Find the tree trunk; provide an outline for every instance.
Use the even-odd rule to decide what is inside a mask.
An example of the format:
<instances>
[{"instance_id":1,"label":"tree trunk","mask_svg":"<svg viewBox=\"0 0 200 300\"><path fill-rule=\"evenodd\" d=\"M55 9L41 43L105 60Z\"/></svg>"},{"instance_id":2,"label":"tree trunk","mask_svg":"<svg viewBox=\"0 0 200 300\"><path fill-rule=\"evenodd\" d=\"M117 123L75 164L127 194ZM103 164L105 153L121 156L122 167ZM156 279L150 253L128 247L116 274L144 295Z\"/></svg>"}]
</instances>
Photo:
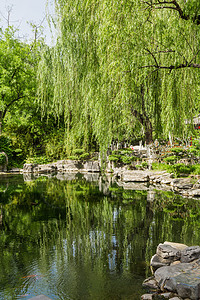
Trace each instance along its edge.
<instances>
[{"instance_id":1,"label":"tree trunk","mask_svg":"<svg viewBox=\"0 0 200 300\"><path fill-rule=\"evenodd\" d=\"M151 143L153 140L153 136L152 131L153 133L152 124L149 118L146 114L147 113L142 114L137 111L132 109L132 113L135 117L141 124L143 127L145 131L145 140L147 144Z\"/></svg>"},{"instance_id":2,"label":"tree trunk","mask_svg":"<svg viewBox=\"0 0 200 300\"><path fill-rule=\"evenodd\" d=\"M2 135L2 127L3 115L3 111L0 111L0 135Z\"/></svg>"}]
</instances>

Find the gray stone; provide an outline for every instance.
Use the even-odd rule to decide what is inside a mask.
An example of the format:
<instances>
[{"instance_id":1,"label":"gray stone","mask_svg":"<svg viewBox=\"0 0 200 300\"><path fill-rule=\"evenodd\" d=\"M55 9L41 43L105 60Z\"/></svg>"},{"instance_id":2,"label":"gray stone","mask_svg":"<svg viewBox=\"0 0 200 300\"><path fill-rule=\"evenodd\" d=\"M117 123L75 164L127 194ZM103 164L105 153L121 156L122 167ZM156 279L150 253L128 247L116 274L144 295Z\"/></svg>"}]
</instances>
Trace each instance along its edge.
<instances>
[{"instance_id":1,"label":"gray stone","mask_svg":"<svg viewBox=\"0 0 200 300\"><path fill-rule=\"evenodd\" d=\"M146 278L148 279L144 280L143 285L145 287L147 287L151 289L158 289L158 285L157 282L154 277L149 277L151 278Z\"/></svg>"},{"instance_id":2,"label":"gray stone","mask_svg":"<svg viewBox=\"0 0 200 300\"><path fill-rule=\"evenodd\" d=\"M152 294L145 294L141 296L141 299L144 300L152 300L153 298Z\"/></svg>"},{"instance_id":3,"label":"gray stone","mask_svg":"<svg viewBox=\"0 0 200 300\"><path fill-rule=\"evenodd\" d=\"M188 246L184 244L171 242L166 241L165 240L164 245L169 245L174 248L181 251L188 247Z\"/></svg>"},{"instance_id":4,"label":"gray stone","mask_svg":"<svg viewBox=\"0 0 200 300\"><path fill-rule=\"evenodd\" d=\"M191 263L180 263L180 264L173 266L168 266L159 268L155 273L155 278L161 290L167 290L172 292L176 292L179 296L183 298L187 298L188 297L189 299L196 300L200 299L200 266L196 267L196 265Z\"/></svg>"},{"instance_id":5,"label":"gray stone","mask_svg":"<svg viewBox=\"0 0 200 300\"><path fill-rule=\"evenodd\" d=\"M140 172L142 171L124 171L122 175L122 178L124 182L147 182L149 181L149 177L148 172L144 171Z\"/></svg>"},{"instance_id":6,"label":"gray stone","mask_svg":"<svg viewBox=\"0 0 200 300\"><path fill-rule=\"evenodd\" d=\"M190 246L192 247L188 247L184 249L181 253L181 262L186 263L188 263L200 258L200 247L198 246Z\"/></svg>"},{"instance_id":7,"label":"gray stone","mask_svg":"<svg viewBox=\"0 0 200 300\"><path fill-rule=\"evenodd\" d=\"M173 179L171 183L171 185L172 185L174 189L191 189L193 187L193 183L191 182L191 178L175 178L177 179Z\"/></svg>"},{"instance_id":8,"label":"gray stone","mask_svg":"<svg viewBox=\"0 0 200 300\"><path fill-rule=\"evenodd\" d=\"M158 285L163 292L166 289L173 292L174 291L175 293L176 289L176 282L175 277L183 273L184 272L185 273L193 269L193 265L188 263L180 263L180 264L169 266L162 267L156 270L154 276L155 274L155 278L158 283Z\"/></svg>"},{"instance_id":9,"label":"gray stone","mask_svg":"<svg viewBox=\"0 0 200 300\"><path fill-rule=\"evenodd\" d=\"M170 298L169 300L180 300L182 298L176 297L172 297L174 298Z\"/></svg>"},{"instance_id":10,"label":"gray stone","mask_svg":"<svg viewBox=\"0 0 200 300\"><path fill-rule=\"evenodd\" d=\"M162 258L162 257L156 254L151 258L150 265L152 268L153 272L154 272L159 268L170 264L170 261Z\"/></svg>"},{"instance_id":11,"label":"gray stone","mask_svg":"<svg viewBox=\"0 0 200 300\"><path fill-rule=\"evenodd\" d=\"M189 195L193 197L200 197L200 189L192 189L191 191L190 189Z\"/></svg>"},{"instance_id":12,"label":"gray stone","mask_svg":"<svg viewBox=\"0 0 200 300\"><path fill-rule=\"evenodd\" d=\"M38 165L36 164L28 163L30 164L27 163L25 164L24 164L23 168L23 172L28 173L33 173L34 168Z\"/></svg>"},{"instance_id":13,"label":"gray stone","mask_svg":"<svg viewBox=\"0 0 200 300\"><path fill-rule=\"evenodd\" d=\"M170 262L172 262L180 259L181 255L181 254L180 250L177 249L168 244L159 244L157 248L156 254L160 256L162 258L169 261Z\"/></svg>"},{"instance_id":14,"label":"gray stone","mask_svg":"<svg viewBox=\"0 0 200 300\"><path fill-rule=\"evenodd\" d=\"M172 296L172 293L171 292L167 292L165 293L161 293L160 296L165 298L168 299Z\"/></svg>"}]
</instances>

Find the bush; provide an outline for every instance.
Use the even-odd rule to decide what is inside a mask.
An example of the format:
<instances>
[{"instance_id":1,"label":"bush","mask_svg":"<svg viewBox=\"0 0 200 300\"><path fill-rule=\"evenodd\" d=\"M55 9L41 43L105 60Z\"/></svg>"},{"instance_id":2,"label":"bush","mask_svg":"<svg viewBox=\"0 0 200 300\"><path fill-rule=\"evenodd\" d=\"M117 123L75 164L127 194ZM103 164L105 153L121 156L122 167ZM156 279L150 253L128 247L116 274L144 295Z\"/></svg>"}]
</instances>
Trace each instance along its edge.
<instances>
[{"instance_id":1,"label":"bush","mask_svg":"<svg viewBox=\"0 0 200 300\"><path fill-rule=\"evenodd\" d=\"M1 135L0 138L0 152L5 152L8 156L8 157L12 156L12 151L11 147L12 147L11 139L10 139L7 137L3 135Z\"/></svg>"},{"instance_id":2,"label":"bush","mask_svg":"<svg viewBox=\"0 0 200 300\"><path fill-rule=\"evenodd\" d=\"M82 160L89 159L90 155L89 153L84 153L80 155L79 158L80 159Z\"/></svg>"},{"instance_id":3,"label":"bush","mask_svg":"<svg viewBox=\"0 0 200 300\"><path fill-rule=\"evenodd\" d=\"M181 173L186 174L191 174L194 170L195 172L195 165L186 166L185 164L181 163L173 165L173 169L176 176L180 176Z\"/></svg>"},{"instance_id":4,"label":"bush","mask_svg":"<svg viewBox=\"0 0 200 300\"><path fill-rule=\"evenodd\" d=\"M121 156L117 155L109 155L109 158L108 156L109 161L114 161L115 162L119 161L119 157Z\"/></svg>"},{"instance_id":5,"label":"bush","mask_svg":"<svg viewBox=\"0 0 200 300\"><path fill-rule=\"evenodd\" d=\"M6 157L5 154L1 153L0 154L0 165L5 165L6 161Z\"/></svg>"},{"instance_id":6,"label":"bush","mask_svg":"<svg viewBox=\"0 0 200 300\"><path fill-rule=\"evenodd\" d=\"M79 160L79 157L77 156L68 156L67 159L72 160Z\"/></svg>"},{"instance_id":7,"label":"bush","mask_svg":"<svg viewBox=\"0 0 200 300\"><path fill-rule=\"evenodd\" d=\"M144 168L148 167L148 163L147 162L143 162L142 161L141 166Z\"/></svg>"},{"instance_id":8,"label":"bush","mask_svg":"<svg viewBox=\"0 0 200 300\"><path fill-rule=\"evenodd\" d=\"M84 150L82 149L74 149L73 151L73 155L80 155L84 154Z\"/></svg>"},{"instance_id":9,"label":"bush","mask_svg":"<svg viewBox=\"0 0 200 300\"><path fill-rule=\"evenodd\" d=\"M152 163L152 170L155 170L164 171L164 170L170 173L174 172L173 171L173 167L174 166L163 163L159 163L156 162Z\"/></svg>"},{"instance_id":10,"label":"bush","mask_svg":"<svg viewBox=\"0 0 200 300\"><path fill-rule=\"evenodd\" d=\"M42 164L46 164L51 162L51 159L46 157L47 156L35 156L33 157L28 157L25 161L25 163Z\"/></svg>"},{"instance_id":11,"label":"bush","mask_svg":"<svg viewBox=\"0 0 200 300\"><path fill-rule=\"evenodd\" d=\"M182 148L176 147L170 149L171 152L176 154L180 154L180 155L184 153L186 151Z\"/></svg>"},{"instance_id":12,"label":"bush","mask_svg":"<svg viewBox=\"0 0 200 300\"><path fill-rule=\"evenodd\" d=\"M179 157L175 156L170 156L163 159L163 161L165 161L167 163L173 163L177 161Z\"/></svg>"},{"instance_id":13,"label":"bush","mask_svg":"<svg viewBox=\"0 0 200 300\"><path fill-rule=\"evenodd\" d=\"M133 160L132 157L124 156L122 156L121 159L124 164L131 164L132 160Z\"/></svg>"}]
</instances>

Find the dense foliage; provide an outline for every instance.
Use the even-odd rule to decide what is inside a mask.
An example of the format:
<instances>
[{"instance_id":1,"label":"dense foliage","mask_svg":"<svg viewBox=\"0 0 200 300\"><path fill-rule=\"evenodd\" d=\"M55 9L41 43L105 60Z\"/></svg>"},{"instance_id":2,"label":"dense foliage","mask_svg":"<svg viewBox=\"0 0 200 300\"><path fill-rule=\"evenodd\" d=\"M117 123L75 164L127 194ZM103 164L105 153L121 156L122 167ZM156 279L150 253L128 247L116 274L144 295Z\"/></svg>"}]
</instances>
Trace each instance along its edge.
<instances>
[{"instance_id":1,"label":"dense foliage","mask_svg":"<svg viewBox=\"0 0 200 300\"><path fill-rule=\"evenodd\" d=\"M12 140L13 152L23 161L39 155L50 160L74 156L73 149L82 149L87 154L93 151L106 150L113 141L133 143L142 139L148 143L157 138L168 138L168 136L178 136L185 140L193 131L192 118L199 113L199 87L200 50L199 46L200 26L200 7L196 0L157 1L127 0L105 0L101 1L91 0L55 0L55 15L52 19L57 31L57 40L55 45L51 47L36 39L28 44L16 37L14 29L10 27L0 33L0 132L2 127L4 134Z\"/></svg>"},{"instance_id":2,"label":"dense foliage","mask_svg":"<svg viewBox=\"0 0 200 300\"><path fill-rule=\"evenodd\" d=\"M43 112L48 114L53 112L57 118L63 117L66 125L67 135L67 144L69 148L77 144L82 145L86 148L91 146L91 136L101 148L105 148L114 140L132 140L139 135L143 135L148 143L155 137L167 137L169 133L179 136L187 136L192 128L184 120L190 120L198 112L199 98L199 61L200 57L199 40L199 22L200 8L196 1L156 1L106 0L100 1L56 0L55 3L57 16L54 20L58 31L58 38L55 47L45 49L39 67L39 77L40 81L39 98Z\"/></svg>"}]
</instances>

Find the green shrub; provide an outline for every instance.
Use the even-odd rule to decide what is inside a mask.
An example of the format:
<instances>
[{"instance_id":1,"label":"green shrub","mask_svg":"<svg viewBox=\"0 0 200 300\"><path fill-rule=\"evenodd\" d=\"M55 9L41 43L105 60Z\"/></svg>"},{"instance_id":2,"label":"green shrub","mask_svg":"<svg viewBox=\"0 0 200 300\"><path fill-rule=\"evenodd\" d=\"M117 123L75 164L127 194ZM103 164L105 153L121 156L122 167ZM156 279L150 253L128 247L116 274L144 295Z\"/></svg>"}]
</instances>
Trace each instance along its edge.
<instances>
[{"instance_id":1,"label":"green shrub","mask_svg":"<svg viewBox=\"0 0 200 300\"><path fill-rule=\"evenodd\" d=\"M179 157L175 156L169 156L165 158L162 160L168 163L173 163L177 161Z\"/></svg>"},{"instance_id":2,"label":"green shrub","mask_svg":"<svg viewBox=\"0 0 200 300\"><path fill-rule=\"evenodd\" d=\"M115 162L119 161L120 155L109 155L108 159L110 160L108 161L114 161Z\"/></svg>"},{"instance_id":3,"label":"green shrub","mask_svg":"<svg viewBox=\"0 0 200 300\"><path fill-rule=\"evenodd\" d=\"M121 160L124 164L131 164L132 160L132 157L124 156L123 157L122 155Z\"/></svg>"},{"instance_id":4,"label":"green shrub","mask_svg":"<svg viewBox=\"0 0 200 300\"><path fill-rule=\"evenodd\" d=\"M199 175L200 173L200 164L193 165L194 169L195 168L193 172L194 174Z\"/></svg>"},{"instance_id":5,"label":"green shrub","mask_svg":"<svg viewBox=\"0 0 200 300\"><path fill-rule=\"evenodd\" d=\"M169 150L173 153L177 154L181 153L180 154L185 152L186 151L182 148L176 147L172 148Z\"/></svg>"},{"instance_id":6,"label":"green shrub","mask_svg":"<svg viewBox=\"0 0 200 300\"><path fill-rule=\"evenodd\" d=\"M194 147L195 146L191 146L187 151L189 153L190 153L195 156L200 157L200 150L199 149Z\"/></svg>"},{"instance_id":7,"label":"green shrub","mask_svg":"<svg viewBox=\"0 0 200 300\"><path fill-rule=\"evenodd\" d=\"M90 155L89 153L84 153L80 155L79 158L80 159L82 160L89 159Z\"/></svg>"},{"instance_id":8,"label":"green shrub","mask_svg":"<svg viewBox=\"0 0 200 300\"><path fill-rule=\"evenodd\" d=\"M84 149L75 149L72 151L73 155L76 155L74 156L79 155L77 156L84 154Z\"/></svg>"},{"instance_id":9,"label":"green shrub","mask_svg":"<svg viewBox=\"0 0 200 300\"><path fill-rule=\"evenodd\" d=\"M6 162L6 158L5 154L1 153L0 154L0 165L4 165Z\"/></svg>"},{"instance_id":10,"label":"green shrub","mask_svg":"<svg viewBox=\"0 0 200 300\"><path fill-rule=\"evenodd\" d=\"M142 161L141 166L144 168L148 167L148 163L147 162L143 162Z\"/></svg>"},{"instance_id":11,"label":"green shrub","mask_svg":"<svg viewBox=\"0 0 200 300\"><path fill-rule=\"evenodd\" d=\"M51 159L46 157L47 156L32 156L34 157L28 157L25 161L25 163L42 164L46 164L51 162Z\"/></svg>"},{"instance_id":12,"label":"green shrub","mask_svg":"<svg viewBox=\"0 0 200 300\"><path fill-rule=\"evenodd\" d=\"M119 150L113 150L112 153L112 155L120 155L121 151Z\"/></svg>"},{"instance_id":13,"label":"green shrub","mask_svg":"<svg viewBox=\"0 0 200 300\"><path fill-rule=\"evenodd\" d=\"M141 169L142 166L137 164L136 166L135 164L136 169Z\"/></svg>"},{"instance_id":14,"label":"green shrub","mask_svg":"<svg viewBox=\"0 0 200 300\"><path fill-rule=\"evenodd\" d=\"M133 151L132 149L129 150L127 149L123 150L121 150L121 154L124 155L131 155Z\"/></svg>"},{"instance_id":15,"label":"green shrub","mask_svg":"<svg viewBox=\"0 0 200 300\"><path fill-rule=\"evenodd\" d=\"M160 163L154 162L152 164L152 170L164 171L164 170L170 173L173 173L173 167L174 166L163 163Z\"/></svg>"},{"instance_id":16,"label":"green shrub","mask_svg":"<svg viewBox=\"0 0 200 300\"><path fill-rule=\"evenodd\" d=\"M1 135L0 138L0 152L5 152L8 156L8 157L12 156L12 151L11 147L12 147L11 139L3 135Z\"/></svg>"},{"instance_id":17,"label":"green shrub","mask_svg":"<svg viewBox=\"0 0 200 300\"><path fill-rule=\"evenodd\" d=\"M77 156L68 156L67 159L72 160L79 160L79 157Z\"/></svg>"},{"instance_id":18,"label":"green shrub","mask_svg":"<svg viewBox=\"0 0 200 300\"><path fill-rule=\"evenodd\" d=\"M186 166L185 164L181 163L173 165L173 169L176 176L180 176L181 173L186 174L191 174L194 170L195 172L195 167L194 165L190 165Z\"/></svg>"}]
</instances>

